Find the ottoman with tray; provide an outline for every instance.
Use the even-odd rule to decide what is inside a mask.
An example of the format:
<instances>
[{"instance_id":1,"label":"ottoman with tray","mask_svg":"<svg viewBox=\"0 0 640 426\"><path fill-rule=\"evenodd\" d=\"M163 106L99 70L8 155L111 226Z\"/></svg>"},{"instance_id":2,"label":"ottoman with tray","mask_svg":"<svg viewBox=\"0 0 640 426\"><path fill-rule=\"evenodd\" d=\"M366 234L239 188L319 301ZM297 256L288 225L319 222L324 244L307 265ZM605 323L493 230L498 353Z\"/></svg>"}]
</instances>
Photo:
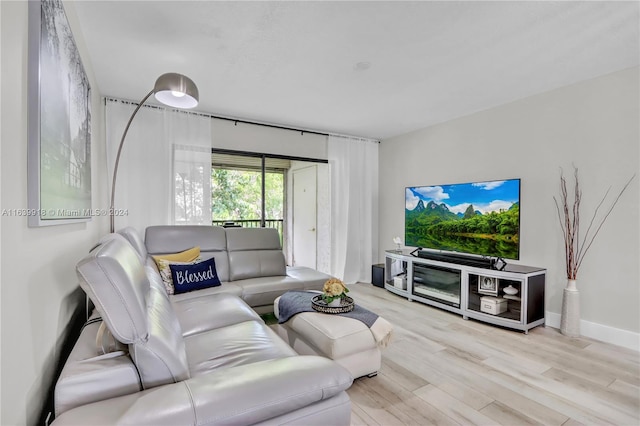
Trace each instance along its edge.
<instances>
[{"instance_id":1,"label":"ottoman with tray","mask_svg":"<svg viewBox=\"0 0 640 426\"><path fill-rule=\"evenodd\" d=\"M320 355L336 361L348 370L354 378L365 376L374 377L381 366L381 346L368 326L359 320L342 316L317 312L301 312L293 316L283 324L277 324L272 327L299 355ZM279 306L280 296L274 302L274 315L280 319Z\"/></svg>"}]
</instances>

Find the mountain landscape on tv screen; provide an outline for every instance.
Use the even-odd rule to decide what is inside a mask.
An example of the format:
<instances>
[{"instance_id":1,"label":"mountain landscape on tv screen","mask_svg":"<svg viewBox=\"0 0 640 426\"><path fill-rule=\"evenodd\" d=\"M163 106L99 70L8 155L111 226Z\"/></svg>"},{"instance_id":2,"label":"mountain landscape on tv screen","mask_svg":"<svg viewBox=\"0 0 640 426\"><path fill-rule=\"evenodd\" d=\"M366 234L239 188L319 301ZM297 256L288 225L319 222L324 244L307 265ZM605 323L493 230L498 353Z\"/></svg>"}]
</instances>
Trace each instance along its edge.
<instances>
[{"instance_id":1,"label":"mountain landscape on tv screen","mask_svg":"<svg viewBox=\"0 0 640 426\"><path fill-rule=\"evenodd\" d=\"M432 187L411 187L406 189L405 200L405 245L410 246L475 254L512 259L519 259L519 180L483 183L447 185Z\"/></svg>"}]
</instances>

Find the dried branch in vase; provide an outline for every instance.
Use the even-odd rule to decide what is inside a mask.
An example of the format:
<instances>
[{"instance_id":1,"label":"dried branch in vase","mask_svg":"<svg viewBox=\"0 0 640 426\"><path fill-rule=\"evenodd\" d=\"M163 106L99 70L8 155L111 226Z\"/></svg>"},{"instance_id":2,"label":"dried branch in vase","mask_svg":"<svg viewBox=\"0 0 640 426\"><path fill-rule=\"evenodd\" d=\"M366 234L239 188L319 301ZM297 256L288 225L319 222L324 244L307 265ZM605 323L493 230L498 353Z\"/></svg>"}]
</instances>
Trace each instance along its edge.
<instances>
[{"instance_id":1,"label":"dried branch in vase","mask_svg":"<svg viewBox=\"0 0 640 426\"><path fill-rule=\"evenodd\" d=\"M582 192L579 185L578 168L574 166L574 179L575 183L574 188L573 203L570 202L567 187L567 183L561 168L560 185L561 194L560 203L554 195L554 201L556 205L558 216L563 234L565 249L565 257L567 278L574 281L577 277L578 271L586 254L590 248L605 222L618 202L620 198L635 177L635 174L630 178L601 218L597 219L599 210L603 205L609 193L611 186L606 192L602 199L596 208L591 219L584 236L580 237L580 205L582 196Z\"/></svg>"}]
</instances>

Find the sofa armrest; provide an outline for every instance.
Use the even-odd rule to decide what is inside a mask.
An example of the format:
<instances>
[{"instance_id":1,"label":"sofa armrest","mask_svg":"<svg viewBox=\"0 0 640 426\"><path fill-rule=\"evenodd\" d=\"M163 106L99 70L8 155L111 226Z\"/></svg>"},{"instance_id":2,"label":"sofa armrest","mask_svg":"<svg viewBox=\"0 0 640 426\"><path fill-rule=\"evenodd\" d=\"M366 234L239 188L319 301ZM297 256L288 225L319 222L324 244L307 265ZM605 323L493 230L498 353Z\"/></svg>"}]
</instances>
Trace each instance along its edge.
<instances>
[{"instance_id":1,"label":"sofa armrest","mask_svg":"<svg viewBox=\"0 0 640 426\"><path fill-rule=\"evenodd\" d=\"M98 401L139 392L141 388L137 371L128 354L120 351L111 353L80 361L66 364L56 384L54 393L55 409L56 415L79 406Z\"/></svg>"},{"instance_id":2,"label":"sofa armrest","mask_svg":"<svg viewBox=\"0 0 640 426\"><path fill-rule=\"evenodd\" d=\"M98 313L94 311L90 318L83 328L57 379L54 391L54 411L56 416L68 410L97 401L139 392L142 388L136 367L127 352L117 351L101 354L96 343L97 334L103 322L98 320Z\"/></svg>"},{"instance_id":3,"label":"sofa armrest","mask_svg":"<svg viewBox=\"0 0 640 426\"><path fill-rule=\"evenodd\" d=\"M81 406L64 413L54 421L53 425L120 424L192 424L205 425L228 424L252 424L285 414L339 394L350 386L353 380L348 371L329 359L313 356L294 356L214 371L177 383L162 386L133 394Z\"/></svg>"},{"instance_id":4,"label":"sofa armrest","mask_svg":"<svg viewBox=\"0 0 640 426\"><path fill-rule=\"evenodd\" d=\"M322 291L325 282L333 277L331 276L311 268L300 266L287 266L287 275L298 280L303 283L303 288L306 290L317 290Z\"/></svg>"}]
</instances>

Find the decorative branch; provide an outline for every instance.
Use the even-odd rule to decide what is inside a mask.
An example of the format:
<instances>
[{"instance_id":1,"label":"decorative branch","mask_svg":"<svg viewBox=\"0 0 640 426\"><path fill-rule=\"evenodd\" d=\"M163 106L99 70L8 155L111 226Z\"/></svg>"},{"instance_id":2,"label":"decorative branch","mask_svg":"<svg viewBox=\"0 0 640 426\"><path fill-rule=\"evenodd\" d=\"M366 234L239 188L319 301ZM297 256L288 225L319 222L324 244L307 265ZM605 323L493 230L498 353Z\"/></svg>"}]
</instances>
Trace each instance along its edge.
<instances>
[{"instance_id":1,"label":"decorative branch","mask_svg":"<svg viewBox=\"0 0 640 426\"><path fill-rule=\"evenodd\" d=\"M571 280L576 280L579 269L587 253L601 229L621 197L635 177L635 174L629 179L600 220L597 219L598 213L603 205L610 191L611 186L606 192L596 208L585 233L581 239L580 234L580 206L582 195L579 184L578 172L578 168L574 166L574 197L573 202L570 207L566 180L561 169L560 183L562 211L558 199L554 196L554 200L563 235L565 250L565 258L567 278ZM591 233L592 229L596 230Z\"/></svg>"}]
</instances>

